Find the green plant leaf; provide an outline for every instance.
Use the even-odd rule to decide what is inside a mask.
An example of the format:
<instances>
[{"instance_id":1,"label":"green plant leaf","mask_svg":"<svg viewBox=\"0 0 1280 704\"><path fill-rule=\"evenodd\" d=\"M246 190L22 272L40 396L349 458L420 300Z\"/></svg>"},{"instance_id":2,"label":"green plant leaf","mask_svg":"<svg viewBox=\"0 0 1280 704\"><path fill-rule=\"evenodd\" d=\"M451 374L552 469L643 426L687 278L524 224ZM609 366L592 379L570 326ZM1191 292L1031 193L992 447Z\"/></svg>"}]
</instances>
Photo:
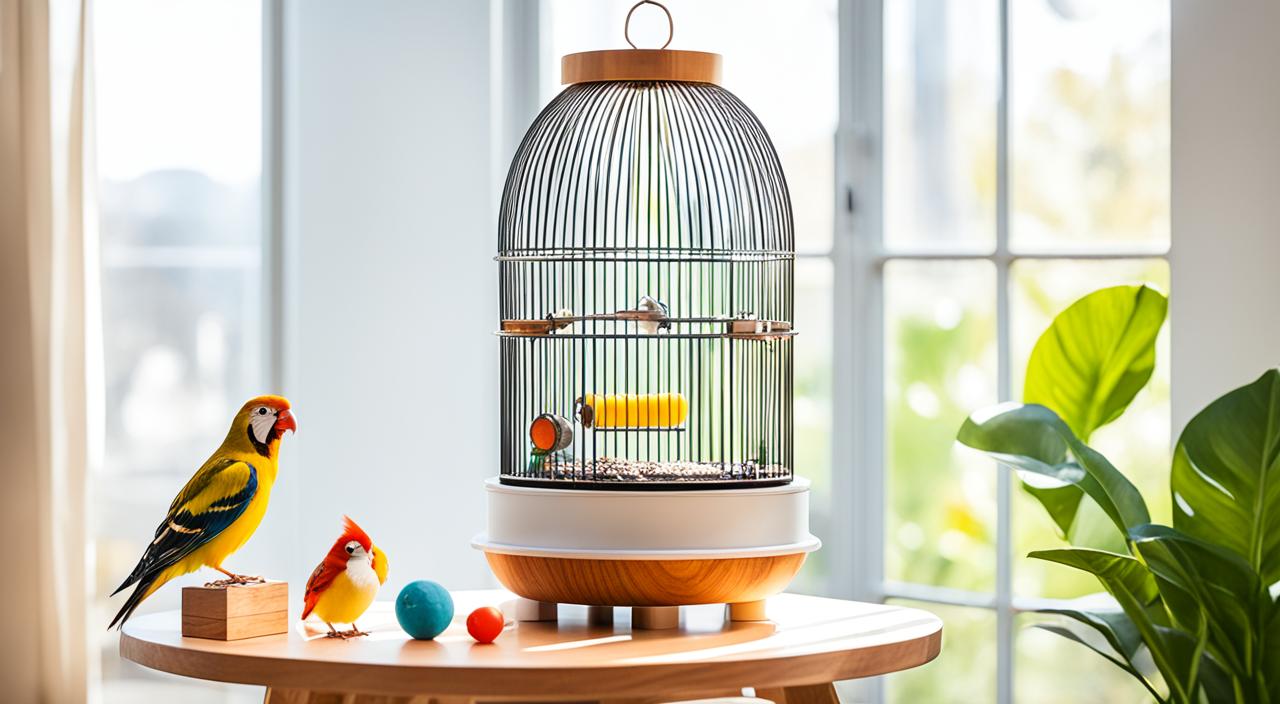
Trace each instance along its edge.
<instances>
[{"instance_id":1,"label":"green plant leaf","mask_svg":"<svg viewBox=\"0 0 1280 704\"><path fill-rule=\"evenodd\" d=\"M1174 502L1174 527L1195 538L1230 549L1242 557L1268 585L1280 581L1280 371L1272 369L1250 384L1231 391L1208 405L1187 424L1175 448L1171 480Z\"/></svg>"},{"instance_id":2,"label":"green plant leaf","mask_svg":"<svg viewBox=\"0 0 1280 704\"><path fill-rule=\"evenodd\" d=\"M1142 645L1141 635L1126 614L1120 608L1098 609L1045 608L1036 610L1037 613L1060 615L1072 619L1093 629L1103 636L1111 647L1128 663L1132 665L1132 659Z\"/></svg>"},{"instance_id":3,"label":"green plant leaf","mask_svg":"<svg viewBox=\"0 0 1280 704\"><path fill-rule=\"evenodd\" d=\"M1199 682L1205 692L1208 703L1227 702L1235 702L1240 700L1237 696L1233 678L1209 652L1205 652L1201 658L1199 672ZM1272 701L1276 701L1273 696Z\"/></svg>"},{"instance_id":4,"label":"green plant leaf","mask_svg":"<svg viewBox=\"0 0 1280 704\"><path fill-rule=\"evenodd\" d=\"M1037 341L1028 362L1023 398L1024 402L1043 405L1055 411L1081 440L1086 442L1096 429L1116 419L1150 378L1155 364L1155 341L1167 314L1168 299L1160 292L1146 285L1129 285L1100 289L1082 297L1058 315Z\"/></svg>"},{"instance_id":5,"label":"green plant leaf","mask_svg":"<svg viewBox=\"0 0 1280 704\"><path fill-rule=\"evenodd\" d=\"M1158 588L1146 565L1131 556L1084 548L1061 548L1030 552L1028 557L1057 563L1085 571L1096 576L1108 592L1119 599L1116 591L1124 591L1134 596L1144 609L1154 603L1159 597Z\"/></svg>"},{"instance_id":6,"label":"green plant leaf","mask_svg":"<svg viewBox=\"0 0 1280 704\"><path fill-rule=\"evenodd\" d=\"M1035 473L1078 487L1099 505L1124 536L1130 527L1150 522L1145 502L1136 488L1099 453L1081 442L1054 412L1040 405L1003 404L974 414L967 418L956 437L961 443L985 452L999 461L1016 469ZM1075 462L1061 461L1068 451Z\"/></svg>"},{"instance_id":7,"label":"green plant leaf","mask_svg":"<svg viewBox=\"0 0 1280 704\"><path fill-rule=\"evenodd\" d=\"M1170 626L1163 614L1163 608L1154 578L1143 563L1129 556L1082 548L1067 548L1032 552L1029 557L1047 560L1074 567L1095 575L1120 606L1141 637L1170 690L1170 700L1189 704L1193 701L1198 665L1205 637L1203 628L1195 635Z\"/></svg>"},{"instance_id":8,"label":"green plant leaf","mask_svg":"<svg viewBox=\"0 0 1280 704\"><path fill-rule=\"evenodd\" d=\"M1280 702L1280 601L1273 600L1268 613L1264 618L1263 635L1261 649L1260 688L1267 693L1271 702Z\"/></svg>"},{"instance_id":9,"label":"green plant leaf","mask_svg":"<svg viewBox=\"0 0 1280 704\"><path fill-rule=\"evenodd\" d=\"M1199 541L1168 526L1146 525L1133 528L1130 533L1133 544L1156 578L1158 587L1175 621L1186 630L1196 630L1203 624L1207 627L1209 647L1221 664L1245 680L1252 680L1250 659L1257 648L1262 625L1254 621L1262 613L1263 599L1270 601L1256 575L1245 561L1230 551Z\"/></svg>"},{"instance_id":10,"label":"green plant leaf","mask_svg":"<svg viewBox=\"0 0 1280 704\"><path fill-rule=\"evenodd\" d=\"M1044 405L1054 411L1085 444L1095 430L1119 416L1149 379L1155 363L1155 341L1167 312L1167 297L1154 289L1144 285L1111 287L1087 294L1059 314L1038 340L1028 362L1023 395L1023 403ZM1078 486L1041 487L1023 482L1023 489L1041 503L1065 539L1076 545L1103 546L1089 541L1090 531L1075 531L1081 502L1089 500ZM1049 464L1059 464L1065 457L1049 458Z\"/></svg>"},{"instance_id":11,"label":"green plant leaf","mask_svg":"<svg viewBox=\"0 0 1280 704\"><path fill-rule=\"evenodd\" d=\"M1200 666L1203 661L1205 637L1203 631L1196 636L1179 629L1156 625L1154 629L1154 636L1144 633L1144 638L1170 690L1170 697L1175 701L1191 703L1197 701L1197 693L1200 683ZM1157 657L1157 653L1161 653L1161 657Z\"/></svg>"}]
</instances>

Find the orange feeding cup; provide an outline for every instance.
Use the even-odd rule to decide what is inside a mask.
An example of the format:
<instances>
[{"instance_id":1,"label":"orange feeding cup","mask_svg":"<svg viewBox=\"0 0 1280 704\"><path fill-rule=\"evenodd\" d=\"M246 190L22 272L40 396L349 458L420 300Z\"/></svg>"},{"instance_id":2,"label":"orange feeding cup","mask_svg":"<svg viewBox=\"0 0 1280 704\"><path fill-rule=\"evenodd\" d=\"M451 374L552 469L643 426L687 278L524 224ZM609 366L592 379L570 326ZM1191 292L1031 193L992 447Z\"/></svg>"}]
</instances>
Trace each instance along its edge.
<instances>
[{"instance_id":1,"label":"orange feeding cup","mask_svg":"<svg viewBox=\"0 0 1280 704\"><path fill-rule=\"evenodd\" d=\"M531 424L529 432L531 441L534 447L544 452L555 452L563 449L572 444L573 437L572 424L563 417L548 413L540 414Z\"/></svg>"}]
</instances>

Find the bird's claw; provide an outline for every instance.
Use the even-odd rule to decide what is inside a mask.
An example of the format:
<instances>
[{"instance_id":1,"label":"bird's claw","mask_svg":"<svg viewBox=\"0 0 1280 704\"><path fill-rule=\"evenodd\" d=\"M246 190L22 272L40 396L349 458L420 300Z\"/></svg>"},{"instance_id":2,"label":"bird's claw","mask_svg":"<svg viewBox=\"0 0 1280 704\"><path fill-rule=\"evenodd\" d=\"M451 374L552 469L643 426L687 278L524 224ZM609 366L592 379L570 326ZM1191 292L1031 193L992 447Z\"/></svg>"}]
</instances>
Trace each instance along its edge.
<instances>
[{"instance_id":1,"label":"bird's claw","mask_svg":"<svg viewBox=\"0 0 1280 704\"><path fill-rule=\"evenodd\" d=\"M259 576L229 574L229 578L205 583L204 587L213 588L223 588L231 586L265 583L265 579Z\"/></svg>"},{"instance_id":2,"label":"bird's claw","mask_svg":"<svg viewBox=\"0 0 1280 704\"><path fill-rule=\"evenodd\" d=\"M339 638L345 641L352 638L369 635L369 633L353 628L354 629L343 631L331 631L325 634L325 638Z\"/></svg>"}]
</instances>

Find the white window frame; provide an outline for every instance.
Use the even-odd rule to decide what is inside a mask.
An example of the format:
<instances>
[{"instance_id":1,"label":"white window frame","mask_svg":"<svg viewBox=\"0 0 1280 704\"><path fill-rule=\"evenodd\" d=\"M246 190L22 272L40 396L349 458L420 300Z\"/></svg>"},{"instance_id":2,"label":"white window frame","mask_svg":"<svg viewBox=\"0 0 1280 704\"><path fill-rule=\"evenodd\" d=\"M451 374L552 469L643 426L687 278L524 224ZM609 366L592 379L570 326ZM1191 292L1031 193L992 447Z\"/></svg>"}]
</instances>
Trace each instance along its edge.
<instances>
[{"instance_id":1,"label":"white window frame","mask_svg":"<svg viewBox=\"0 0 1280 704\"><path fill-rule=\"evenodd\" d=\"M284 235L284 94L285 10L283 0L261 0L262 112L260 186L261 258L261 288L264 306L261 317L260 338L262 347L260 360L265 388L282 391L285 385L284 352L287 342L289 319L284 310L288 282L286 262L290 256Z\"/></svg>"},{"instance_id":2,"label":"white window frame","mask_svg":"<svg viewBox=\"0 0 1280 704\"><path fill-rule=\"evenodd\" d=\"M996 275L997 395L1000 402L1012 400L1009 271L1016 260L1170 260L1171 249L1136 248L1020 255L1010 251L1009 90L1011 0L999 0L999 38L996 164L997 174L995 249L980 253L955 249L897 251L885 246L883 216L884 0L839 0L839 124L836 142L836 227L832 252L809 255L829 258L834 266L832 506L849 506L849 510L832 510L832 534L825 549L852 556L850 560L832 560L831 589L837 595L874 602L897 598L942 605L989 609L996 614L996 702L1006 704L1013 702L1016 615L1061 603L1053 600L1014 597L1012 583L1012 472L999 470L996 485L997 513L995 589L991 592L977 592L924 584L895 582L884 578L886 485L884 397L884 270L889 261L990 261ZM883 686L873 680L864 684L867 701L882 701Z\"/></svg>"}]
</instances>

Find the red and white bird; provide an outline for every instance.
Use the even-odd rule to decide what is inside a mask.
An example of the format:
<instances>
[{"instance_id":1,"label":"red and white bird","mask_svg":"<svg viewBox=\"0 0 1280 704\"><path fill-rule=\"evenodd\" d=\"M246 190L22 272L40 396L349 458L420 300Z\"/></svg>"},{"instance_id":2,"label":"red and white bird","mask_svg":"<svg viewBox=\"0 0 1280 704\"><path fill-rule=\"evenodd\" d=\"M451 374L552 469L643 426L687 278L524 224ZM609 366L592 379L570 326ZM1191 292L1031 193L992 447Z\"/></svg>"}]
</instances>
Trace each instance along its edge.
<instances>
[{"instance_id":1,"label":"red and white bird","mask_svg":"<svg viewBox=\"0 0 1280 704\"><path fill-rule=\"evenodd\" d=\"M371 540L364 530L348 517L344 515L344 531L312 574L307 583L304 598L305 607L302 616L304 620L314 612L329 628L328 637L347 638L368 634L359 630L355 622L371 605L381 585L387 580L387 557ZM337 631L333 623L350 623L350 631Z\"/></svg>"}]
</instances>

